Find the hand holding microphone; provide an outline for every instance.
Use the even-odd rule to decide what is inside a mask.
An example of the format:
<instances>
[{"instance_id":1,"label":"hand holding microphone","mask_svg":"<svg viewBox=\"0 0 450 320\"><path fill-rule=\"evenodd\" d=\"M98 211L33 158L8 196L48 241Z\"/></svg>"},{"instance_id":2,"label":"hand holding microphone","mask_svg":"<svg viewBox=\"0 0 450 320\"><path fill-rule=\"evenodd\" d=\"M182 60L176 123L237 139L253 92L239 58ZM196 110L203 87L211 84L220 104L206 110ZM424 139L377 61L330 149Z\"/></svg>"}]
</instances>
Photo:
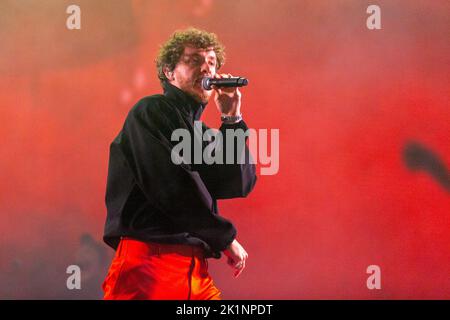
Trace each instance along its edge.
<instances>
[{"instance_id":1,"label":"hand holding microphone","mask_svg":"<svg viewBox=\"0 0 450 320\"><path fill-rule=\"evenodd\" d=\"M248 84L248 80L244 78L234 77L230 74L216 74L214 78L206 77L202 79L202 85L205 90L211 90L209 88L213 89L216 93L214 99L214 100L219 111L222 115L231 116L237 116L241 115L240 109L241 105L241 93L238 87L240 86L244 86Z\"/></svg>"}]
</instances>

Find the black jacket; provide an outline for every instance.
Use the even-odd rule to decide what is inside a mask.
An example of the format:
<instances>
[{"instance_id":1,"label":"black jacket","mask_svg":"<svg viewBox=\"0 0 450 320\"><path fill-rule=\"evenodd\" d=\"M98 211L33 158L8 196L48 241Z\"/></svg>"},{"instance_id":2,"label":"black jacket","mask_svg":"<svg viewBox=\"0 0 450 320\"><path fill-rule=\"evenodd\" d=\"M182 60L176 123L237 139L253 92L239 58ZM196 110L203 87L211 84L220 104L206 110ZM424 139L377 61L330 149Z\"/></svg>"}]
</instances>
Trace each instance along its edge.
<instances>
[{"instance_id":1,"label":"black jacket","mask_svg":"<svg viewBox=\"0 0 450 320\"><path fill-rule=\"evenodd\" d=\"M171 150L179 141L171 141L172 131L178 128L186 128L193 134L194 119L198 121L206 105L196 102L193 98L176 87L166 83L164 87L164 95L155 95L143 98L130 110L122 129L110 146L110 153L106 193L107 216L104 233L104 241L116 250L121 236L127 236L149 242L186 244L203 246L208 256L219 258L221 253L236 237L236 229L230 221L218 215L217 199L226 199L247 196L256 183L255 166L249 162L250 155L247 147L239 152L245 152L246 158L245 164L174 164L171 159ZM248 129L243 120L236 124L222 124L220 129L225 139L225 129ZM203 130L209 129L203 124Z\"/></svg>"}]
</instances>

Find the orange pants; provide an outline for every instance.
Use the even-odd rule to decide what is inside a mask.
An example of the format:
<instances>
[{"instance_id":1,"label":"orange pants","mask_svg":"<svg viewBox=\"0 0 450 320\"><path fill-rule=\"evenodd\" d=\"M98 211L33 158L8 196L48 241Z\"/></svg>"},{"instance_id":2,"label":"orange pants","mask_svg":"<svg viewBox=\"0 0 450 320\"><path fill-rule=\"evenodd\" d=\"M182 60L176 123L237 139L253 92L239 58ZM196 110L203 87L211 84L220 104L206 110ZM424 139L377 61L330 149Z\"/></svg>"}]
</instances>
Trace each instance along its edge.
<instances>
[{"instance_id":1,"label":"orange pants","mask_svg":"<svg viewBox=\"0 0 450 320\"><path fill-rule=\"evenodd\" d=\"M215 286L208 272L208 265L201 249L187 245L172 245L148 243L128 238L122 238L103 285L104 299L117 299L121 300L136 299L169 300L221 300L220 292Z\"/></svg>"}]
</instances>

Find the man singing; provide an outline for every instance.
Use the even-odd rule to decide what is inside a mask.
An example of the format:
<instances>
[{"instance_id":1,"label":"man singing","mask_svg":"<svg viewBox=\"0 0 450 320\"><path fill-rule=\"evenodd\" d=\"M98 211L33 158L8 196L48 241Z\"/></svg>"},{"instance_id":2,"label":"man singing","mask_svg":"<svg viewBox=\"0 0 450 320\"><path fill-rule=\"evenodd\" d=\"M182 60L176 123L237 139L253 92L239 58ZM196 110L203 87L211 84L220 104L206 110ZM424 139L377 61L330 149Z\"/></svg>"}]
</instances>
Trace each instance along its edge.
<instances>
[{"instance_id":1,"label":"man singing","mask_svg":"<svg viewBox=\"0 0 450 320\"><path fill-rule=\"evenodd\" d=\"M249 160L249 151L245 144L235 147L236 154L245 153L247 159L244 163L234 162L208 164L194 162L176 164L172 161L171 152L176 142L171 139L174 129L187 129L195 141L194 121L198 121L212 94L223 123L219 129L226 138L225 129L248 129L241 116L241 92L237 87L227 88L213 87L213 90L204 90L201 82L204 77L226 78L232 75L216 73L224 65L224 51L215 34L191 28L176 32L161 48L156 61L159 78L165 93L143 98L131 109L120 132L111 144L106 194L107 216L103 240L117 251L103 285L104 299L220 299L220 292L215 286L208 272L207 258L220 258L222 252L226 255L236 277L244 270L248 254L236 239L236 229L230 221L219 215L216 199L227 199L248 196L256 183L255 166ZM224 137L223 146L229 142Z\"/></svg>"}]
</instances>

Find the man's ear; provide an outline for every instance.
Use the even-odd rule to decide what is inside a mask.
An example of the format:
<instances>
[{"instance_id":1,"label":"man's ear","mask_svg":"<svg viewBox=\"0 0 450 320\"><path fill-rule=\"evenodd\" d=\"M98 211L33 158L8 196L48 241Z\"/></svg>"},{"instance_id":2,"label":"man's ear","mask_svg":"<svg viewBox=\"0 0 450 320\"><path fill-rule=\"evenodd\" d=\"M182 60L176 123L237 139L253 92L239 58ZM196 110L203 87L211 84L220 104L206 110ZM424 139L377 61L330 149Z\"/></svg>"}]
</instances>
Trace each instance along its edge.
<instances>
[{"instance_id":1,"label":"man's ear","mask_svg":"<svg viewBox=\"0 0 450 320\"><path fill-rule=\"evenodd\" d=\"M166 65L164 68L163 66L163 71L166 77L169 81L173 81L174 79L174 72L170 70Z\"/></svg>"}]
</instances>

